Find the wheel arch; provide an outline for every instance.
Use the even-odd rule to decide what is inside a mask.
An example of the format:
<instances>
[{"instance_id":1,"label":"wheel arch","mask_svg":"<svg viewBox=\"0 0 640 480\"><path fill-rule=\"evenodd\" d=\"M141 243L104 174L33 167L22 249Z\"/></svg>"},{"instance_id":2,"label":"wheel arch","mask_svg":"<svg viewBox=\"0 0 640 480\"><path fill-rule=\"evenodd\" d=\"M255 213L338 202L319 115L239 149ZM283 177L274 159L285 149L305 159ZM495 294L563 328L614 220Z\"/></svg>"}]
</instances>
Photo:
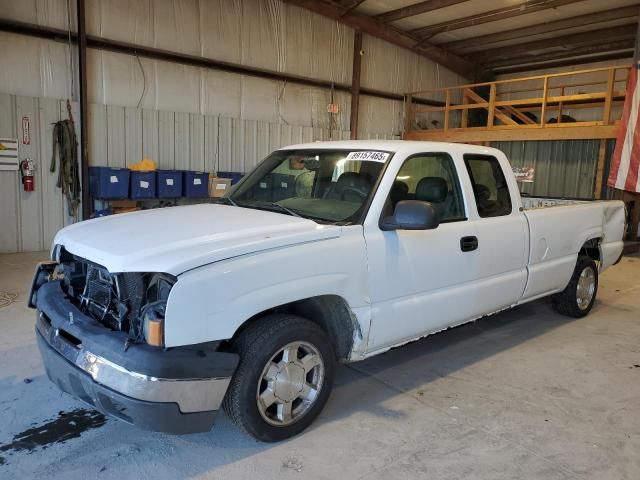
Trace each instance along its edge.
<instances>
[{"instance_id":1,"label":"wheel arch","mask_svg":"<svg viewBox=\"0 0 640 480\"><path fill-rule=\"evenodd\" d=\"M362 333L359 322L345 299L338 295L327 294L298 300L287 303L259 312L248 319L237 328L231 340L232 342L244 331L260 321L269 321L264 318L274 313L289 313L300 316L312 321L322 328L331 338L338 360L345 360L350 358L356 339L362 339Z\"/></svg>"},{"instance_id":2,"label":"wheel arch","mask_svg":"<svg viewBox=\"0 0 640 480\"><path fill-rule=\"evenodd\" d=\"M583 243L578 253L578 257L582 255L588 256L597 262L600 262L602 258L601 246L602 238L598 236L587 239L584 243Z\"/></svg>"}]
</instances>

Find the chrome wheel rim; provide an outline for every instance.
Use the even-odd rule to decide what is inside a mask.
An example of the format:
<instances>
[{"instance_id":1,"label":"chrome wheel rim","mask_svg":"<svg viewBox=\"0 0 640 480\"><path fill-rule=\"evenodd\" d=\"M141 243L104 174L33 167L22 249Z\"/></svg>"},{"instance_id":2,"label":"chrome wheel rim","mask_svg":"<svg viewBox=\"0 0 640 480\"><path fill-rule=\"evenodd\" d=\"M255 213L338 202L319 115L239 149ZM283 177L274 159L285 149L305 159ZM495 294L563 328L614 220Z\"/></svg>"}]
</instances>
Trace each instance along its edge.
<instances>
[{"instance_id":1,"label":"chrome wheel rim","mask_svg":"<svg viewBox=\"0 0 640 480\"><path fill-rule=\"evenodd\" d=\"M281 426L286 426L294 423L307 413L314 404L322 387L325 371L323 359L318 349L310 343L304 342L293 342L286 345L270 358L263 370L258 385L256 398L258 410L265 421L272 425Z\"/></svg>"},{"instance_id":2,"label":"chrome wheel rim","mask_svg":"<svg viewBox=\"0 0 640 480\"><path fill-rule=\"evenodd\" d=\"M580 274L577 285L577 290L576 294L578 307L582 310L586 310L592 301L595 291L595 273L592 267L585 267Z\"/></svg>"}]
</instances>

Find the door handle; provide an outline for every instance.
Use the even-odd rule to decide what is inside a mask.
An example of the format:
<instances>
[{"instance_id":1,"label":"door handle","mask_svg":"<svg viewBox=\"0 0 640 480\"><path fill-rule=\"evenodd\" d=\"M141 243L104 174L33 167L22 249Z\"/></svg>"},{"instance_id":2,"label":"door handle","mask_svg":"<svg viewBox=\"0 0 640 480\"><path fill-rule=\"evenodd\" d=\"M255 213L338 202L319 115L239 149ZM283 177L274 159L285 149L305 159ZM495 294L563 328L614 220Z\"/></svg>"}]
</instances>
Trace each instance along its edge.
<instances>
[{"instance_id":1,"label":"door handle","mask_svg":"<svg viewBox=\"0 0 640 480\"><path fill-rule=\"evenodd\" d=\"M476 236L465 236L460 239L460 247L463 252L467 252L475 250L478 248L478 240Z\"/></svg>"}]
</instances>

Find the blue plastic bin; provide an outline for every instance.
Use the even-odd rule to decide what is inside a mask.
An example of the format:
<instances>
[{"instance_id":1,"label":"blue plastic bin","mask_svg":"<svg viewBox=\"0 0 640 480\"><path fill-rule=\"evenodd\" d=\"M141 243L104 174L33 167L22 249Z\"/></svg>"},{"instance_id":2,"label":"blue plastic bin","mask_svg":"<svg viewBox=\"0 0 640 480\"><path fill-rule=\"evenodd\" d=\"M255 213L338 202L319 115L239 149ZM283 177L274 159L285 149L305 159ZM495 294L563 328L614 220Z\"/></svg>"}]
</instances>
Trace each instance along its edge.
<instances>
[{"instance_id":1,"label":"blue plastic bin","mask_svg":"<svg viewBox=\"0 0 640 480\"><path fill-rule=\"evenodd\" d=\"M177 198L182 197L183 187L183 172L176 170L157 170L157 193L158 198Z\"/></svg>"},{"instance_id":2,"label":"blue plastic bin","mask_svg":"<svg viewBox=\"0 0 640 480\"><path fill-rule=\"evenodd\" d=\"M209 175L207 172L189 171L184 171L183 178L183 196L189 198L202 198L209 197L208 184Z\"/></svg>"},{"instance_id":3,"label":"blue plastic bin","mask_svg":"<svg viewBox=\"0 0 640 480\"><path fill-rule=\"evenodd\" d=\"M223 178L231 179L232 180L231 185L234 185L240 181L240 180L244 175L244 173L238 172L222 172L220 171L216 173L218 177Z\"/></svg>"},{"instance_id":4,"label":"blue plastic bin","mask_svg":"<svg viewBox=\"0 0 640 480\"><path fill-rule=\"evenodd\" d=\"M131 171L131 199L148 199L156 197L156 172L154 171L145 172L141 171Z\"/></svg>"},{"instance_id":5,"label":"blue plastic bin","mask_svg":"<svg viewBox=\"0 0 640 480\"><path fill-rule=\"evenodd\" d=\"M129 191L130 171L125 168L101 167L90 167L89 171L90 183L89 187L90 195L95 199L126 199L129 195Z\"/></svg>"}]
</instances>

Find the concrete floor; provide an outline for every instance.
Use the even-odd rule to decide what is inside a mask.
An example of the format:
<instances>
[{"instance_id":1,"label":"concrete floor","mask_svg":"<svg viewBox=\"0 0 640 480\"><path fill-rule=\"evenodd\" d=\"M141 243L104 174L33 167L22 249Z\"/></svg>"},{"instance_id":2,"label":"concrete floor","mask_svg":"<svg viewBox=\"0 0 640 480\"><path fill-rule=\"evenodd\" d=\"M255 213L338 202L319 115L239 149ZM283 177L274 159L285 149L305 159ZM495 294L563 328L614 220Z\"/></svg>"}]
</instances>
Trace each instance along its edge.
<instances>
[{"instance_id":1,"label":"concrete floor","mask_svg":"<svg viewBox=\"0 0 640 480\"><path fill-rule=\"evenodd\" d=\"M85 410L82 404L60 392L45 377L34 340L34 313L25 307L25 297L35 261L44 254L0 255L0 290L18 293L17 302L0 310L0 478L62 478L67 479L178 478L296 478L571 479L639 479L640 470L640 258L628 258L602 275L598 301L589 317L575 321L555 314L548 301L540 301L434 336L361 363L340 367L335 389L324 412L310 430L295 439L278 444L260 444L240 434L221 413L212 433L184 436L170 436L145 432Z\"/></svg>"}]
</instances>

